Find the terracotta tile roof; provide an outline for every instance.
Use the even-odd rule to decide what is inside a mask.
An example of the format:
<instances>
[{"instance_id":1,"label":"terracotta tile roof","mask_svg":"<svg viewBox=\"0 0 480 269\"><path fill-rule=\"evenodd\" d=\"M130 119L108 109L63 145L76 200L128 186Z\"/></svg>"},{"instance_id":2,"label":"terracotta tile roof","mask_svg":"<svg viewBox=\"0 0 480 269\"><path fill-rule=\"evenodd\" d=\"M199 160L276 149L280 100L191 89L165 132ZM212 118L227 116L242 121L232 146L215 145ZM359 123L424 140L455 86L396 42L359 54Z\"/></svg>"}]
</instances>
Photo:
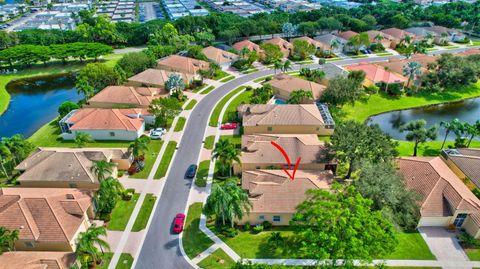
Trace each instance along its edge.
<instances>
[{"instance_id":1,"label":"terracotta tile roof","mask_svg":"<svg viewBox=\"0 0 480 269\"><path fill-rule=\"evenodd\" d=\"M382 36L383 38L384 39L379 42L381 42L385 40L394 40L394 37L391 36L387 34L380 31L374 30L370 30L366 32L369 38L369 41L373 43L377 42L377 40L375 38L378 36Z\"/></svg>"},{"instance_id":2,"label":"terracotta tile roof","mask_svg":"<svg viewBox=\"0 0 480 269\"><path fill-rule=\"evenodd\" d=\"M445 34L449 35L454 34L463 36L465 35L461 32L455 29L449 28L442 26L434 25L436 26L429 27L425 27L426 30L434 32L441 35L441 34Z\"/></svg>"},{"instance_id":3,"label":"terracotta tile roof","mask_svg":"<svg viewBox=\"0 0 480 269\"><path fill-rule=\"evenodd\" d=\"M162 97L168 96L168 92L166 90L158 88L143 87L121 86L107 86L106 88L99 92L93 97L88 100L89 105L93 105L96 103L104 103L119 104L130 105L138 107L148 107L152 101L157 98Z\"/></svg>"},{"instance_id":4,"label":"terracotta tile roof","mask_svg":"<svg viewBox=\"0 0 480 269\"><path fill-rule=\"evenodd\" d=\"M462 56L467 56L480 54L480 49L476 48L471 48L473 49L464 50L466 51L457 53L457 55Z\"/></svg>"},{"instance_id":5,"label":"terracotta tile roof","mask_svg":"<svg viewBox=\"0 0 480 269\"><path fill-rule=\"evenodd\" d=\"M88 108L82 108L75 112L66 122L71 123L74 125L69 129L74 130L116 130L139 131L145 121L139 117L133 116L129 117L129 115L137 115L142 114L147 111L144 109L110 109Z\"/></svg>"},{"instance_id":6,"label":"terracotta tile roof","mask_svg":"<svg viewBox=\"0 0 480 269\"><path fill-rule=\"evenodd\" d=\"M429 217L452 216L458 210L474 213L480 211L480 201L450 169L440 157L403 157L398 160L399 172L404 178L407 187L419 193L422 197L421 206L421 215Z\"/></svg>"},{"instance_id":7,"label":"terracotta tile roof","mask_svg":"<svg viewBox=\"0 0 480 269\"><path fill-rule=\"evenodd\" d=\"M406 36L410 36L413 41L416 37L413 33L410 33L398 28L387 28L389 29L384 29L379 32L381 32L395 38L399 40L403 40Z\"/></svg>"},{"instance_id":8,"label":"terracotta tile roof","mask_svg":"<svg viewBox=\"0 0 480 269\"><path fill-rule=\"evenodd\" d=\"M321 171L297 170L294 180L290 180L283 170L257 170L253 171L244 171L242 174L242 188L248 190L252 204L252 208L251 212L262 213L295 213L296 207L306 199L306 191L310 189L329 189L333 179L333 174L329 171Z\"/></svg>"},{"instance_id":9,"label":"terracotta tile roof","mask_svg":"<svg viewBox=\"0 0 480 269\"><path fill-rule=\"evenodd\" d=\"M458 149L454 150L444 150L448 154L447 158L453 162L477 187L480 187L480 149Z\"/></svg>"},{"instance_id":10,"label":"terracotta tile roof","mask_svg":"<svg viewBox=\"0 0 480 269\"><path fill-rule=\"evenodd\" d=\"M157 60L158 69L162 69L164 65L165 66L174 71L179 72L183 72L191 74L196 74L197 70L203 69L205 70L209 68L209 63L204 61L191 58L178 55L172 55L167 57Z\"/></svg>"},{"instance_id":11,"label":"terracotta tile roof","mask_svg":"<svg viewBox=\"0 0 480 269\"><path fill-rule=\"evenodd\" d=\"M243 117L243 126L290 125L316 125L321 126L325 125L322 117L317 106L313 104L304 104L296 105L292 104L278 105L267 105L259 104L255 105L245 104L238 107L238 111L244 114Z\"/></svg>"},{"instance_id":12,"label":"terracotta tile roof","mask_svg":"<svg viewBox=\"0 0 480 269\"><path fill-rule=\"evenodd\" d=\"M260 46L247 39L236 43L232 46L235 50L239 51L243 49L244 48L246 48L251 51L261 52L263 51L260 47Z\"/></svg>"},{"instance_id":13,"label":"terracotta tile roof","mask_svg":"<svg viewBox=\"0 0 480 269\"><path fill-rule=\"evenodd\" d=\"M375 64L363 62L362 63L345 66L348 71L359 70L364 71L366 75L366 79L374 82L397 83L403 83L407 81L407 79L401 75L397 74L388 71L383 67Z\"/></svg>"},{"instance_id":14,"label":"terracotta tile roof","mask_svg":"<svg viewBox=\"0 0 480 269\"><path fill-rule=\"evenodd\" d=\"M406 64L410 62L415 62L419 63L422 67L421 69L422 73L426 71L428 63L432 63L435 62L438 57L434 56L420 54L416 54L411 57L412 58L406 59L390 59L390 60L386 62L382 62L374 63L380 66L388 68L388 72L389 71L402 75L403 75L403 69Z\"/></svg>"},{"instance_id":15,"label":"terracotta tile roof","mask_svg":"<svg viewBox=\"0 0 480 269\"><path fill-rule=\"evenodd\" d=\"M60 252L38 251L15 251L11 252L6 252L0 255L0 269L69 269L75 261L75 254L70 252Z\"/></svg>"},{"instance_id":16,"label":"terracotta tile roof","mask_svg":"<svg viewBox=\"0 0 480 269\"><path fill-rule=\"evenodd\" d=\"M357 32L351 31L350 30L348 31L340 32L336 34L337 36L342 38L348 41L351 37L358 35L358 33Z\"/></svg>"},{"instance_id":17,"label":"terracotta tile roof","mask_svg":"<svg viewBox=\"0 0 480 269\"><path fill-rule=\"evenodd\" d=\"M93 165L93 161L104 160L110 161L116 149L93 149L45 148L38 148L27 158L15 167L15 169L23 172L17 179L20 183L24 181L56 181L79 182L89 182L93 183L98 182L97 177L90 171Z\"/></svg>"},{"instance_id":18,"label":"terracotta tile roof","mask_svg":"<svg viewBox=\"0 0 480 269\"><path fill-rule=\"evenodd\" d=\"M93 198L90 192L76 189L60 188L2 188L0 191L0 200L3 205L0 209L0 225L9 229L19 230L19 238L25 240L33 240L41 242L68 242L72 240L85 219L84 214L91 205Z\"/></svg>"},{"instance_id":19,"label":"terracotta tile roof","mask_svg":"<svg viewBox=\"0 0 480 269\"><path fill-rule=\"evenodd\" d=\"M238 55L235 54L212 46L211 46L204 48L202 51L208 59L219 64L223 64L228 63L238 58Z\"/></svg>"},{"instance_id":20,"label":"terracotta tile roof","mask_svg":"<svg viewBox=\"0 0 480 269\"><path fill-rule=\"evenodd\" d=\"M262 164L268 163L282 165L286 164L283 155L272 146L271 141L275 141L279 145L286 151L291 161L294 162L301 156L301 164L312 164L325 162L325 144L318 139L317 135L311 134L260 134L256 135L242 135L242 148L241 163L264 163Z\"/></svg>"},{"instance_id":21,"label":"terracotta tile roof","mask_svg":"<svg viewBox=\"0 0 480 269\"><path fill-rule=\"evenodd\" d=\"M331 49L330 44L325 44L319 41L306 36L301 37L297 38L296 38L292 40L292 45L294 40L301 40L305 41L314 46L316 47L314 48L320 48L323 50L327 50Z\"/></svg>"},{"instance_id":22,"label":"terracotta tile roof","mask_svg":"<svg viewBox=\"0 0 480 269\"><path fill-rule=\"evenodd\" d=\"M326 86L310 81L286 74L278 74L271 80L267 83L274 87L290 93L296 90L305 90L311 92L315 101L320 98L320 97L326 89Z\"/></svg>"},{"instance_id":23,"label":"terracotta tile roof","mask_svg":"<svg viewBox=\"0 0 480 269\"><path fill-rule=\"evenodd\" d=\"M281 38L280 38L276 37L278 38L274 38L267 40L265 40L264 43L269 44L277 45L283 53L284 57L288 57L290 53L290 49L291 51L293 49L293 45L289 42Z\"/></svg>"},{"instance_id":24,"label":"terracotta tile roof","mask_svg":"<svg viewBox=\"0 0 480 269\"><path fill-rule=\"evenodd\" d=\"M181 76L185 83L187 83L193 80L194 76L190 74L174 72L164 70L154 69L148 69L144 71L133 76L127 79L130 82L135 82L140 83L146 85L158 85L163 87L168 78L172 74L177 74Z\"/></svg>"}]
</instances>

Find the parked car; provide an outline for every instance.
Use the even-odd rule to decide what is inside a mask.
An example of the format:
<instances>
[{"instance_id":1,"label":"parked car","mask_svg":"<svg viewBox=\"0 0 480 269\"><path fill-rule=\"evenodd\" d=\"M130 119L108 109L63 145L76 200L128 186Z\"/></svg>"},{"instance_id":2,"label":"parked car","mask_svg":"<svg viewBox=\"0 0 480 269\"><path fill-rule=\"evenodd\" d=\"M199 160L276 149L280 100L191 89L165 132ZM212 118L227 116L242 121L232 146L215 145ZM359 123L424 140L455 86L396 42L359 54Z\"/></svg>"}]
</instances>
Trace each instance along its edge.
<instances>
[{"instance_id":1,"label":"parked car","mask_svg":"<svg viewBox=\"0 0 480 269\"><path fill-rule=\"evenodd\" d=\"M221 127L222 130L236 129L238 126L238 124L236 123L224 123L226 124L222 124Z\"/></svg>"},{"instance_id":2,"label":"parked car","mask_svg":"<svg viewBox=\"0 0 480 269\"><path fill-rule=\"evenodd\" d=\"M195 177L197 169L197 165L193 164L189 166L186 172L186 173L185 177L191 179Z\"/></svg>"},{"instance_id":3,"label":"parked car","mask_svg":"<svg viewBox=\"0 0 480 269\"><path fill-rule=\"evenodd\" d=\"M163 128L155 128L150 131L150 138L153 139L161 139L161 135L162 137L165 133L165 129Z\"/></svg>"},{"instance_id":4,"label":"parked car","mask_svg":"<svg viewBox=\"0 0 480 269\"><path fill-rule=\"evenodd\" d=\"M183 231L184 225L185 215L182 213L180 213L175 216L175 217L173 225L173 232L177 234L181 233Z\"/></svg>"}]
</instances>

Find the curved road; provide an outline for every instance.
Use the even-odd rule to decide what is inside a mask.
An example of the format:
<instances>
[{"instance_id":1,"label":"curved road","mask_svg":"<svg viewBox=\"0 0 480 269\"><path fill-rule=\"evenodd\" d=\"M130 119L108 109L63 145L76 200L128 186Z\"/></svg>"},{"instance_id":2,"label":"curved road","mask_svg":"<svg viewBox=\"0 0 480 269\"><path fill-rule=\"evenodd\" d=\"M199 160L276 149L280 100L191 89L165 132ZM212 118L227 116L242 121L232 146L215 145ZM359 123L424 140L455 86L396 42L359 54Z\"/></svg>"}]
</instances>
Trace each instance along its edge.
<instances>
[{"instance_id":1,"label":"curved road","mask_svg":"<svg viewBox=\"0 0 480 269\"><path fill-rule=\"evenodd\" d=\"M207 95L195 106L184 130L184 134L180 142L179 147L174 158L162 193L158 201L158 205L155 211L139 256L135 268L140 269L149 269L153 268L166 269L180 269L193 268L182 255L179 246L179 239L178 235L171 234L171 225L174 217L177 213L185 211L188 199L192 181L184 178L185 171L190 164L196 164L202 147L203 137L209 121L210 114L218 101L229 92L246 83L258 78L274 74L273 70L269 69L242 76L231 81L219 87ZM382 57L355 59L348 59L334 62L337 65L341 65L355 63L362 61L379 61L386 60L390 58L403 58L403 56L386 56ZM296 65L291 69L294 71L303 68L319 68L319 64L310 64L308 65Z\"/></svg>"}]
</instances>

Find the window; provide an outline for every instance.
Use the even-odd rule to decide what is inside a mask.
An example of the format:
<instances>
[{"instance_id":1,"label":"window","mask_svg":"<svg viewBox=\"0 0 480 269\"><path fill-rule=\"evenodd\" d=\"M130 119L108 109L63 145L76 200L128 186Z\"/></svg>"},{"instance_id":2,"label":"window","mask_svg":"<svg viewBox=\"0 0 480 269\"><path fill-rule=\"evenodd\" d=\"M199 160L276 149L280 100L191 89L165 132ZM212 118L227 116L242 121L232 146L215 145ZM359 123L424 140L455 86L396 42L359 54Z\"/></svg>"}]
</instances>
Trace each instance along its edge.
<instances>
[{"instance_id":1,"label":"window","mask_svg":"<svg viewBox=\"0 0 480 269\"><path fill-rule=\"evenodd\" d=\"M29 241L27 241L24 243L26 247L31 248L33 248L34 247L33 242Z\"/></svg>"},{"instance_id":2,"label":"window","mask_svg":"<svg viewBox=\"0 0 480 269\"><path fill-rule=\"evenodd\" d=\"M259 220L263 221L264 219L265 221L265 216L264 215L260 215L259 218Z\"/></svg>"},{"instance_id":3,"label":"window","mask_svg":"<svg viewBox=\"0 0 480 269\"><path fill-rule=\"evenodd\" d=\"M77 184L75 183L69 183L69 188L77 188Z\"/></svg>"},{"instance_id":4,"label":"window","mask_svg":"<svg viewBox=\"0 0 480 269\"><path fill-rule=\"evenodd\" d=\"M267 131L271 131L270 132L274 129L271 127L267 127Z\"/></svg>"},{"instance_id":5,"label":"window","mask_svg":"<svg viewBox=\"0 0 480 269\"><path fill-rule=\"evenodd\" d=\"M464 213L460 213L459 215L458 213L455 219L453 224L458 228L462 226L465 220L468 215Z\"/></svg>"},{"instance_id":6,"label":"window","mask_svg":"<svg viewBox=\"0 0 480 269\"><path fill-rule=\"evenodd\" d=\"M281 221L281 217L279 216L273 216L273 221L276 222L280 222Z\"/></svg>"},{"instance_id":7,"label":"window","mask_svg":"<svg viewBox=\"0 0 480 269\"><path fill-rule=\"evenodd\" d=\"M109 132L110 136L114 137L115 136L115 132L110 132L110 134Z\"/></svg>"}]
</instances>

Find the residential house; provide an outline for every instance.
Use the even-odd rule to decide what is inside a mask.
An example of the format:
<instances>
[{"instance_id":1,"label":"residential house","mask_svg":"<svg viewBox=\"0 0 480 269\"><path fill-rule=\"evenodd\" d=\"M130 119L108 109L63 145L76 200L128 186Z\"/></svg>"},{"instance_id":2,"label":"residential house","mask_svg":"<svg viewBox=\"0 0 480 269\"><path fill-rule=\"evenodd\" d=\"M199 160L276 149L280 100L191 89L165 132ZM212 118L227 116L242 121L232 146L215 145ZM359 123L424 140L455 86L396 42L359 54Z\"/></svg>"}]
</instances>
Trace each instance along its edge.
<instances>
[{"instance_id":1,"label":"residential house","mask_svg":"<svg viewBox=\"0 0 480 269\"><path fill-rule=\"evenodd\" d=\"M154 118L146 109L111 109L89 108L83 108L72 111L59 121L61 131L61 135L63 139L71 140L75 139L76 134L82 132L90 135L95 140L124 140L131 141L143 135L145 128L145 121L149 122L153 122Z\"/></svg>"},{"instance_id":2,"label":"residential house","mask_svg":"<svg viewBox=\"0 0 480 269\"><path fill-rule=\"evenodd\" d=\"M53 251L74 252L76 239L80 233L88 229L91 225L90 220L94 218L93 201L93 196L91 192L83 190L64 188L1 188L0 193L0 227L4 227L10 230L19 230L19 238L15 243L15 250L20 251Z\"/></svg>"},{"instance_id":3,"label":"residential house","mask_svg":"<svg viewBox=\"0 0 480 269\"><path fill-rule=\"evenodd\" d=\"M441 38L441 36L435 32L428 29L428 27L410 27L412 28L403 29L407 32L412 34L416 36L419 41L421 40L425 40L428 44L436 43L438 44L445 40L444 38Z\"/></svg>"},{"instance_id":4,"label":"residential house","mask_svg":"<svg viewBox=\"0 0 480 269\"><path fill-rule=\"evenodd\" d=\"M248 192L250 201L252 205L250 212L241 219L237 221L238 224L243 225L248 222L252 225L260 224L267 220L275 226L287 226L296 211L296 207L304 201L307 197L306 191L313 189L330 189L333 179L333 175L331 171L326 171L296 170L295 179L291 180L283 170L255 170L253 171L244 171L242 174L242 188Z\"/></svg>"},{"instance_id":5,"label":"residential house","mask_svg":"<svg viewBox=\"0 0 480 269\"><path fill-rule=\"evenodd\" d=\"M278 74L271 80L266 82L272 86L274 95L279 99L287 101L290 99L290 94L297 90L304 90L311 93L313 98L304 98L301 103L311 103L315 100L318 100L323 93L326 89L326 86L310 81L293 76L286 74Z\"/></svg>"},{"instance_id":6,"label":"residential house","mask_svg":"<svg viewBox=\"0 0 480 269\"><path fill-rule=\"evenodd\" d=\"M478 188L480 188L480 149L466 148L460 148L456 149L444 149L441 154L442 157L450 168L458 177L464 181L470 181Z\"/></svg>"},{"instance_id":7,"label":"residential house","mask_svg":"<svg viewBox=\"0 0 480 269\"><path fill-rule=\"evenodd\" d=\"M115 163L111 176L116 177L117 173L117 169L123 170L127 170L130 166L132 159L131 153L125 149L115 148L108 149L102 148L37 148L31 155L14 168L22 173L16 180L21 187L50 188L69 188L92 189L98 189L100 184L98 178L92 170L95 161L105 161Z\"/></svg>"},{"instance_id":8,"label":"residential house","mask_svg":"<svg viewBox=\"0 0 480 269\"><path fill-rule=\"evenodd\" d=\"M457 228L463 228L470 234L476 238L480 238L480 201L467 187L440 157L403 157L398 160L399 174L404 178L407 188L416 192L420 195L421 199L420 204L420 212L421 216L417 227L428 226L448 227L452 225Z\"/></svg>"},{"instance_id":9,"label":"residential house","mask_svg":"<svg viewBox=\"0 0 480 269\"><path fill-rule=\"evenodd\" d=\"M385 67L370 63L364 62L360 62L362 63L345 66L348 71L363 71L366 75L364 83L364 86L367 86L381 84L403 84L407 82L407 78L406 78L400 74L392 72L386 70Z\"/></svg>"},{"instance_id":10,"label":"residential house","mask_svg":"<svg viewBox=\"0 0 480 269\"><path fill-rule=\"evenodd\" d=\"M184 73L188 74L197 75L199 70L209 70L209 64L208 62L183 56L177 55L173 55L157 60L157 69L165 70L167 71Z\"/></svg>"},{"instance_id":11,"label":"residential house","mask_svg":"<svg viewBox=\"0 0 480 269\"><path fill-rule=\"evenodd\" d=\"M148 69L144 71L133 76L128 78L127 85L137 87L150 87L164 89L165 87L165 83L172 74L180 75L186 85L192 83L196 76L192 74L173 72L156 69Z\"/></svg>"},{"instance_id":12,"label":"residential house","mask_svg":"<svg viewBox=\"0 0 480 269\"><path fill-rule=\"evenodd\" d=\"M67 269L71 268L75 261L75 253L71 252L64 252L42 251L14 251L10 252L6 252L0 255L0 269L49 269L51 268L56 269Z\"/></svg>"},{"instance_id":13,"label":"residential house","mask_svg":"<svg viewBox=\"0 0 480 269\"><path fill-rule=\"evenodd\" d=\"M107 87L88 100L85 107L100 108L148 108L148 107L154 99L166 97L170 94L163 88L140 87L126 86L107 86Z\"/></svg>"},{"instance_id":14,"label":"residential house","mask_svg":"<svg viewBox=\"0 0 480 269\"><path fill-rule=\"evenodd\" d=\"M438 57L434 56L427 55L421 54L416 54L411 57L407 59L394 59L392 58L385 62L381 62L375 63L378 65L391 72L398 74L404 75L404 67L410 62L416 62L420 64L421 66L421 70L420 68L421 73L425 72L429 63L435 63ZM414 81L410 82L413 83L420 77L418 76L417 76Z\"/></svg>"},{"instance_id":15,"label":"residential house","mask_svg":"<svg viewBox=\"0 0 480 269\"><path fill-rule=\"evenodd\" d=\"M480 49L476 48L471 48L473 49L468 49L462 52L457 53L456 55L461 56L467 56L476 55L480 54Z\"/></svg>"},{"instance_id":16,"label":"residential house","mask_svg":"<svg viewBox=\"0 0 480 269\"><path fill-rule=\"evenodd\" d=\"M336 164L331 160L327 160L325 143L319 140L316 134L256 134L254 135L243 135L241 148L242 152L239 164L234 164L234 173L238 175L241 171L263 169L279 169L286 164L284 156L271 144L274 142L283 148L288 155L292 163L293 167L298 158L302 158L298 169L311 170L336 170Z\"/></svg>"},{"instance_id":17,"label":"residential house","mask_svg":"<svg viewBox=\"0 0 480 269\"><path fill-rule=\"evenodd\" d=\"M263 43L276 45L277 46L279 47L284 57L284 58L288 58L290 54L293 49L293 45L289 42L281 38L276 37L265 41Z\"/></svg>"},{"instance_id":18,"label":"residential house","mask_svg":"<svg viewBox=\"0 0 480 269\"><path fill-rule=\"evenodd\" d=\"M245 104L238 107L237 111L239 116L243 121L244 134L306 134L329 135L333 134L334 124L329 118L324 118L318 106L314 104L302 104L298 105L292 104L279 105L249 104Z\"/></svg>"},{"instance_id":19,"label":"residential house","mask_svg":"<svg viewBox=\"0 0 480 269\"><path fill-rule=\"evenodd\" d=\"M325 44L317 40L311 38L307 36L305 36L301 37L292 39L292 44L293 44L295 40L300 40L305 41L315 47L316 51L330 51L331 49L331 48L330 44Z\"/></svg>"},{"instance_id":20,"label":"residential house","mask_svg":"<svg viewBox=\"0 0 480 269\"><path fill-rule=\"evenodd\" d=\"M390 48L394 49L398 41L393 37L380 31L375 30L371 30L366 32L367 36L368 34L369 42L372 44L380 44L385 48L387 49Z\"/></svg>"},{"instance_id":21,"label":"residential house","mask_svg":"<svg viewBox=\"0 0 480 269\"><path fill-rule=\"evenodd\" d=\"M343 47L343 51L347 53L354 51L354 47L353 46L349 44L350 39L359 34L356 32L352 31L348 30L350 31L339 32L335 34L337 37L341 38L346 41L345 45ZM364 49L363 45L360 49Z\"/></svg>"},{"instance_id":22,"label":"residential house","mask_svg":"<svg viewBox=\"0 0 480 269\"><path fill-rule=\"evenodd\" d=\"M379 32L381 32L391 37L392 38L391 42L392 42L391 46L392 48L396 48L397 46L403 42L404 42L407 37L410 38L410 42L413 43L417 41L418 41L416 36L414 34L398 28L387 28L389 29L384 29Z\"/></svg>"},{"instance_id":23,"label":"residential house","mask_svg":"<svg viewBox=\"0 0 480 269\"><path fill-rule=\"evenodd\" d=\"M434 26L430 27L425 28L430 31L434 32L438 35L443 38L446 38L447 41L453 41L451 42L461 41L465 40L466 36L461 32L455 29L453 29L441 26Z\"/></svg>"},{"instance_id":24,"label":"residential house","mask_svg":"<svg viewBox=\"0 0 480 269\"><path fill-rule=\"evenodd\" d=\"M239 52L243 50L245 48L249 50L249 51L253 51L257 52L260 56L262 56L264 52L263 51L258 44L254 43L251 41L247 39L236 43L232 45L233 49L234 49Z\"/></svg>"},{"instance_id":25,"label":"residential house","mask_svg":"<svg viewBox=\"0 0 480 269\"><path fill-rule=\"evenodd\" d=\"M211 46L204 48L202 51L207 58L212 61L222 66L227 66L231 64L234 61L238 59L238 55L235 54L212 46Z\"/></svg>"},{"instance_id":26,"label":"residential house","mask_svg":"<svg viewBox=\"0 0 480 269\"><path fill-rule=\"evenodd\" d=\"M344 52L344 49L348 42L347 40L343 38L329 33L330 34L321 35L314 38L316 40L322 43L323 44L328 44L330 47L330 51L334 53L339 53Z\"/></svg>"}]
</instances>

